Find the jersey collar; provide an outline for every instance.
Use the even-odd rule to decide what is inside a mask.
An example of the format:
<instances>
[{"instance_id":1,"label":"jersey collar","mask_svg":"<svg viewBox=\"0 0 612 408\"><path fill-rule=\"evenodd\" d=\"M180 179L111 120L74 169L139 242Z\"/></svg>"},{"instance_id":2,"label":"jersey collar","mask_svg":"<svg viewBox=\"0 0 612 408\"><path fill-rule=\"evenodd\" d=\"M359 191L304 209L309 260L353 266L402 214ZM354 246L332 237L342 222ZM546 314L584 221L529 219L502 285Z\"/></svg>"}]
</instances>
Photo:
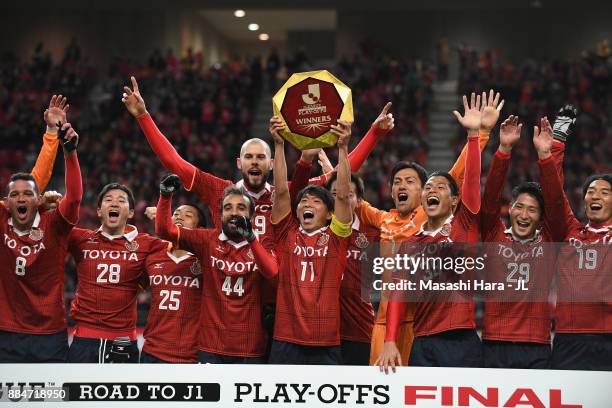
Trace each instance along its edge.
<instances>
[{"instance_id":1,"label":"jersey collar","mask_svg":"<svg viewBox=\"0 0 612 408\"><path fill-rule=\"evenodd\" d=\"M102 226L95 233L99 233L103 236L112 241L112 240L123 237L129 242L131 242L137 237L138 233L138 231L136 227L132 225L128 224L127 226L126 224L126 232L123 233L125 234L120 235L116 235L114 236L107 233L103 231Z\"/></svg>"},{"instance_id":2,"label":"jersey collar","mask_svg":"<svg viewBox=\"0 0 612 408\"><path fill-rule=\"evenodd\" d=\"M327 225L325 226L320 228L316 230L309 232L305 231L301 226L299 228L299 232L304 234L308 236L313 236L321 232L325 231L328 227Z\"/></svg>"},{"instance_id":3,"label":"jersey collar","mask_svg":"<svg viewBox=\"0 0 612 408\"><path fill-rule=\"evenodd\" d=\"M30 229L26 231L20 231L14 228L13 223L12 217L8 217L8 224L18 236L24 236L30 234L32 228L33 229L38 229L39 227L41 216L40 218L40 213L37 211L35 218L32 225Z\"/></svg>"},{"instance_id":4,"label":"jersey collar","mask_svg":"<svg viewBox=\"0 0 612 408\"><path fill-rule=\"evenodd\" d=\"M352 225L352 229L354 230L359 231L360 227L360 221L356 214L353 214L354 218L354 221Z\"/></svg>"},{"instance_id":5,"label":"jersey collar","mask_svg":"<svg viewBox=\"0 0 612 408\"><path fill-rule=\"evenodd\" d=\"M594 226L593 226L589 223L587 223L585 227L589 231L595 233L603 233L608 232L612 229L612 225Z\"/></svg>"},{"instance_id":6,"label":"jersey collar","mask_svg":"<svg viewBox=\"0 0 612 408\"><path fill-rule=\"evenodd\" d=\"M425 230L424 229L425 224L426 226L427 220L422 224L419 230L415 235L421 235L425 236L434 237L438 235L444 226L451 223L455 215L451 214L444 222L440 227L433 231L429 231Z\"/></svg>"},{"instance_id":7,"label":"jersey collar","mask_svg":"<svg viewBox=\"0 0 612 408\"><path fill-rule=\"evenodd\" d=\"M512 227L508 227L504 232L504 234L509 235L511 235L512 240L518 242L522 244L529 243L538 239L540 235L541 230L540 229L536 229L536 230L533 237L525 239L521 239L515 236L513 232L512 231Z\"/></svg>"},{"instance_id":8,"label":"jersey collar","mask_svg":"<svg viewBox=\"0 0 612 408\"><path fill-rule=\"evenodd\" d=\"M244 181L243 179L240 180L234 185L238 188L242 188L252 197L256 199L260 199L266 192L271 192L271 186L267 181L264 186L264 187L261 191L257 192L254 192L250 190L245 186Z\"/></svg>"},{"instance_id":9,"label":"jersey collar","mask_svg":"<svg viewBox=\"0 0 612 408\"><path fill-rule=\"evenodd\" d=\"M183 261L192 257L193 257L193 254L189 253L189 252L186 254L180 257L177 257L173 255L170 251L167 251L166 253L169 258L177 264L178 264Z\"/></svg>"},{"instance_id":10,"label":"jersey collar","mask_svg":"<svg viewBox=\"0 0 612 408\"><path fill-rule=\"evenodd\" d=\"M218 239L225 242L226 242L231 245L235 248L238 249L248 245L248 243L246 240L240 241L242 242L237 243L229 239L229 238L223 231L219 234ZM257 233L255 233L255 234L257 238Z\"/></svg>"}]
</instances>

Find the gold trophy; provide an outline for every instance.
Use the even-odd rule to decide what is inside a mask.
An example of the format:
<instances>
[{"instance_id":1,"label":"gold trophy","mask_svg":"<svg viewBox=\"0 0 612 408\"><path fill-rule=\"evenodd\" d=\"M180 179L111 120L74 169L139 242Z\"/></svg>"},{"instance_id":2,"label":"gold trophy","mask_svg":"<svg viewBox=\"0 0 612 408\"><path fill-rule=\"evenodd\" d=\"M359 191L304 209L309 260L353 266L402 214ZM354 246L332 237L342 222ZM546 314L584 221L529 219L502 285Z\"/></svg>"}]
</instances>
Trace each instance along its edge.
<instances>
[{"instance_id":1,"label":"gold trophy","mask_svg":"<svg viewBox=\"0 0 612 408\"><path fill-rule=\"evenodd\" d=\"M330 131L330 126L336 124L341 119L352 123L354 119L351 89L326 70L321 70L293 74L273 97L273 110L275 115L281 117L288 128L281 132L282 136L299 150L333 147L336 143L338 138Z\"/></svg>"}]
</instances>

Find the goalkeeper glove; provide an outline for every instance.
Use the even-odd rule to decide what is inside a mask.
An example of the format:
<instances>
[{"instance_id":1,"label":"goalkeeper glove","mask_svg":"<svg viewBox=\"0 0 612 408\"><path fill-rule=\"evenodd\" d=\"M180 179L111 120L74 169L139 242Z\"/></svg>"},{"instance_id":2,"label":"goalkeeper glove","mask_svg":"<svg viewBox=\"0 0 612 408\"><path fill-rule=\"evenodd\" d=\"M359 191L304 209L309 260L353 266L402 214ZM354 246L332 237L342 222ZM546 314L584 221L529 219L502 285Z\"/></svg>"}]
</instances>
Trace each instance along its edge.
<instances>
[{"instance_id":1,"label":"goalkeeper glove","mask_svg":"<svg viewBox=\"0 0 612 408\"><path fill-rule=\"evenodd\" d=\"M66 134L70 126L66 129L62 129L63 124L60 120L57 124L58 130L58 137L63 146L64 150L68 153L72 152L77 149L78 137L76 136L72 137L72 139L68 140L66 138Z\"/></svg>"},{"instance_id":2,"label":"goalkeeper glove","mask_svg":"<svg viewBox=\"0 0 612 408\"><path fill-rule=\"evenodd\" d=\"M252 242L256 237L253 231L252 226L250 219L244 216L238 216L234 218L234 222L236 226L236 232L242 237L248 241L246 242Z\"/></svg>"},{"instance_id":3,"label":"goalkeeper glove","mask_svg":"<svg viewBox=\"0 0 612 408\"><path fill-rule=\"evenodd\" d=\"M174 174L169 174L163 178L160 183L160 194L165 197L168 197L180 189L181 185L180 180L178 176Z\"/></svg>"},{"instance_id":4,"label":"goalkeeper glove","mask_svg":"<svg viewBox=\"0 0 612 408\"><path fill-rule=\"evenodd\" d=\"M572 104L567 104L560 109L556 118L553 125L553 138L564 143L565 143L568 137L570 137L573 132L575 125L577 114L577 110Z\"/></svg>"}]
</instances>

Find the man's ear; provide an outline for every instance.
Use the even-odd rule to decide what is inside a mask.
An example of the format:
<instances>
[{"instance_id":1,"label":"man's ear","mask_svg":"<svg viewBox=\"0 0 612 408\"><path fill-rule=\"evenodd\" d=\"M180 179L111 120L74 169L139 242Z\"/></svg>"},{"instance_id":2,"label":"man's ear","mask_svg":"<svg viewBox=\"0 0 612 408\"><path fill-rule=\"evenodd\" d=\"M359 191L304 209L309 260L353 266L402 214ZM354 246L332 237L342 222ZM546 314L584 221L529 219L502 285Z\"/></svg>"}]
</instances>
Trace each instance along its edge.
<instances>
[{"instance_id":1,"label":"man's ear","mask_svg":"<svg viewBox=\"0 0 612 408\"><path fill-rule=\"evenodd\" d=\"M453 211L455 209L456 209L460 199L459 196L455 195L451 197L451 203Z\"/></svg>"},{"instance_id":2,"label":"man's ear","mask_svg":"<svg viewBox=\"0 0 612 408\"><path fill-rule=\"evenodd\" d=\"M132 219L134 215L134 211L132 208L130 211L129 209L128 219Z\"/></svg>"},{"instance_id":3,"label":"man's ear","mask_svg":"<svg viewBox=\"0 0 612 408\"><path fill-rule=\"evenodd\" d=\"M236 165L239 170L242 170L242 167L241 158L237 158L236 161Z\"/></svg>"},{"instance_id":4,"label":"man's ear","mask_svg":"<svg viewBox=\"0 0 612 408\"><path fill-rule=\"evenodd\" d=\"M268 170L271 170L269 171L273 170L274 163L274 159L272 159L274 158L270 159L270 162Z\"/></svg>"},{"instance_id":5,"label":"man's ear","mask_svg":"<svg viewBox=\"0 0 612 408\"><path fill-rule=\"evenodd\" d=\"M102 216L101 208L97 208L96 212L98 217L101 218Z\"/></svg>"}]
</instances>

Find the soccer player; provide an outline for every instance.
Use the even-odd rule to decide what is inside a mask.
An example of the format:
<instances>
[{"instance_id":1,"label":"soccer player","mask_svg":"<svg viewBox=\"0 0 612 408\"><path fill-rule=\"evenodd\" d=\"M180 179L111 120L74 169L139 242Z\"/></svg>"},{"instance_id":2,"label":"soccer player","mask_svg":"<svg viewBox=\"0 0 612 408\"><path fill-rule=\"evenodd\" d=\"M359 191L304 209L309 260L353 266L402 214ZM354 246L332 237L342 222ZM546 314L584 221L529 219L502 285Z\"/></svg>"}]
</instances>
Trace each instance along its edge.
<instances>
[{"instance_id":1,"label":"soccer player","mask_svg":"<svg viewBox=\"0 0 612 408\"><path fill-rule=\"evenodd\" d=\"M0 308L0 362L6 363L27 362L35 363L50 362L65 362L68 346L64 299L64 262L69 233L78 220L82 189L81 173L76 152L77 133L69 123L64 123L61 128L64 148L66 196L60 201L57 211L49 212L39 212L39 190L34 176L27 173L17 173L11 176L8 188L7 207L0 205L0 229L3 237L0 252Z\"/></svg>"},{"instance_id":2,"label":"soccer player","mask_svg":"<svg viewBox=\"0 0 612 408\"><path fill-rule=\"evenodd\" d=\"M202 290L201 265L196 256L189 252L171 245L146 258L147 282L151 292L151 301L144 333L145 340L140 357L140 363L194 363L198 361L198 331L200 315L200 303ZM195 205L184 204L176 208L172 216L172 224L190 230L205 226L205 217ZM149 218L155 220L155 214L148 214Z\"/></svg>"},{"instance_id":3,"label":"soccer player","mask_svg":"<svg viewBox=\"0 0 612 408\"><path fill-rule=\"evenodd\" d=\"M506 227L500 216L503 190L507 176L512 149L519 140L522 126L516 116L511 116L502 123L500 131L500 144L491 161L484 191L480 218L483 242L499 243L487 247L486 280L498 282L515 287L522 280L526 290L489 294L486 300L482 335L483 343L483 362L485 367L496 368L548 368L550 363L551 310L548 303L549 289L553 275L551 265L555 263L556 252L552 245L543 244L553 242L548 226L564 215L562 206L546 205L539 184L525 181L513 189L509 213L510 227ZM556 140L553 152L558 172L562 169L563 142ZM541 122L541 139L545 135L552 140L553 131L545 117ZM566 112L562 110L556 122L563 120ZM538 227L545 220L543 229Z\"/></svg>"},{"instance_id":4,"label":"soccer player","mask_svg":"<svg viewBox=\"0 0 612 408\"><path fill-rule=\"evenodd\" d=\"M427 172L419 163L401 161L397 163L392 169L389 183L391 187L391 195L395 204L395 208L387 212L375 208L364 200L359 200L356 214L362 224L376 228L380 231L381 256L390 256L396 252L402 241L416 233L419 227L426 219L426 215L420 204L420 200L422 189L427 178ZM500 101L499 93L495 94L491 91L482 113L479 132L481 151L486 146L491 131L497 122L504 101ZM386 328L386 317L387 305L386 294L383 293L372 334L370 364L375 364L383 348ZM407 363L413 338L412 321L412 306L408 305L397 335L397 343L400 348L403 363ZM462 185L467 151L465 147L449 172L455 180L460 189ZM299 161L295 173L302 171L310 171L309 167L305 170L301 169L302 165ZM488 98L483 92L482 98L484 102ZM467 104L467 98L464 96L464 103Z\"/></svg>"},{"instance_id":5,"label":"soccer player","mask_svg":"<svg viewBox=\"0 0 612 408\"><path fill-rule=\"evenodd\" d=\"M74 363L138 362L136 323L137 314L136 297L149 257L167 248L167 242L138 231L135 226L127 224L134 214L134 198L130 188L118 183L110 183L103 187L97 198L97 214L101 221L101 226L95 230L74 228L68 242L68 248L76 263L78 283L76 293L71 305L70 314L76 324L73 340L68 353L68 361Z\"/></svg>"},{"instance_id":6,"label":"soccer player","mask_svg":"<svg viewBox=\"0 0 612 408\"><path fill-rule=\"evenodd\" d=\"M156 218L156 231L162 238L170 240L175 248L187 250L197 256L202 266L202 278L204 282L200 313L198 362L203 363L228 364L247 364L262 363L266 348L266 336L261 317L263 303L261 290L262 278L275 279L278 274L278 267L274 256L268 249L274 244L263 237L261 242L252 227L251 220L255 213L255 204L252 198L241 189L229 186L225 191L221 211L221 228L207 229L200 228L191 230L172 224L170 217L171 195L180 188L180 180L175 174L162 179Z\"/></svg>"},{"instance_id":7,"label":"soccer player","mask_svg":"<svg viewBox=\"0 0 612 408\"><path fill-rule=\"evenodd\" d=\"M349 201L350 167L348 161L348 144L350 137L350 124L344 121L332 126L332 132L338 136L339 162L335 198L323 187L312 185L300 191L297 197L296 219L292 214L284 149L284 141L279 132L285 125L271 121L270 132L273 136L275 145L274 173L276 192L271 218L280 261L274 334L269 362L273 364L342 364L340 345L340 287L347 260L346 254L351 236L352 214Z\"/></svg>"},{"instance_id":8,"label":"soccer player","mask_svg":"<svg viewBox=\"0 0 612 408\"><path fill-rule=\"evenodd\" d=\"M447 172L435 172L429 175L422 192L421 204L428 218L416 234L405 239L400 250L400 254L407 244L418 244L422 245L444 243L466 243L479 241L478 218L480 207L480 166L479 129L481 122L480 95L476 97L473 93L470 106L464 96L465 113L463 117L456 113L460 122L468 130L468 137L465 176L460 198L456 180ZM454 301L432 301L428 298L416 302L414 308L414 339L408 363L413 366L468 366L476 367L481 365L481 344L475 328L473 300L452 293L449 299L459 299ZM404 314L404 302L390 301L387 312L387 325L384 348L377 362L379 366L387 372L390 365L395 371L395 364L401 365L401 355L396 344L396 338L401 319ZM488 103L483 99L483 104L492 107L490 98ZM442 271L441 275L454 273L447 271ZM458 212L452 214L460 202Z\"/></svg>"},{"instance_id":9,"label":"soccer player","mask_svg":"<svg viewBox=\"0 0 612 408\"><path fill-rule=\"evenodd\" d=\"M590 370L612 370L612 280L610 279L611 265L608 258L612 241L612 173L591 175L584 184L583 191L585 213L588 223L584 225L576 219L564 193L561 180L554 168L551 152L552 138L548 132L539 132L537 127L534 131L534 144L538 153L543 193L546 200L550 205L563 208L564 216L556 219L550 226L554 241L565 242L559 251L557 267L557 300L555 318L555 334L550 368L557 369Z\"/></svg>"}]
</instances>

